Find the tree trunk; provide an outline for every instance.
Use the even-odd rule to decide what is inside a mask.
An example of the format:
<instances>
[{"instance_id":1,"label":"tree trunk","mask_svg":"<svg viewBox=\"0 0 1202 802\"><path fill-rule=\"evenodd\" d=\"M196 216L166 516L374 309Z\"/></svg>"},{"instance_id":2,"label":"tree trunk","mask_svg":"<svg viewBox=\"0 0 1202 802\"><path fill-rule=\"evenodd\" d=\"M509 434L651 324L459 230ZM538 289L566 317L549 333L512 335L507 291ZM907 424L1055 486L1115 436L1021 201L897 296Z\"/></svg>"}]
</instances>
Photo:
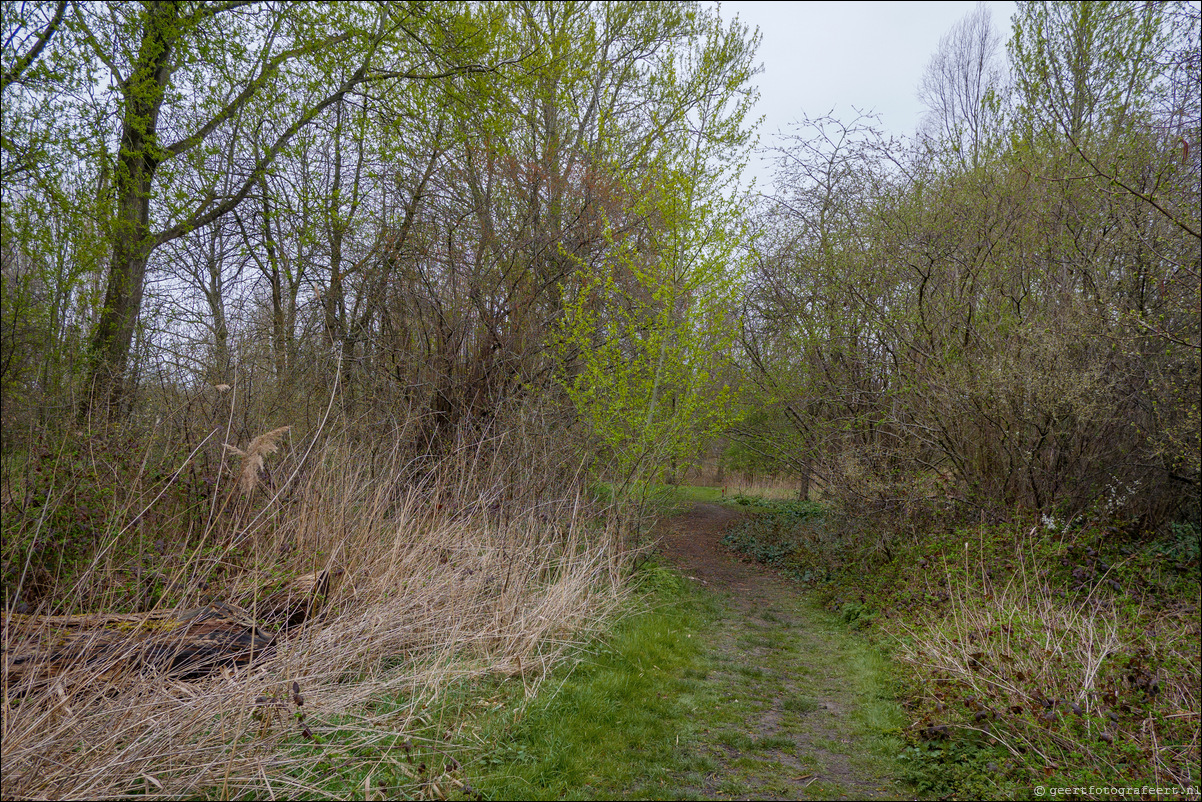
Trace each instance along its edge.
<instances>
[{"instance_id":1,"label":"tree trunk","mask_svg":"<svg viewBox=\"0 0 1202 802\"><path fill-rule=\"evenodd\" d=\"M130 76L122 82L121 90L124 102L121 143L114 183L117 210L111 228L111 258L104 304L91 344L91 378L80 417L85 419L99 401L117 413L128 390L125 380L128 358L145 287L145 273L153 242L149 226L150 195L155 171L162 157L157 135L157 124L165 87L171 75L170 62L173 38L177 35L178 11L176 2L151 3L147 8L139 54Z\"/></svg>"},{"instance_id":2,"label":"tree trunk","mask_svg":"<svg viewBox=\"0 0 1202 802\"><path fill-rule=\"evenodd\" d=\"M812 480L812 460L807 459L804 464L803 470L800 478L798 490L798 501L808 501L809 497Z\"/></svg>"}]
</instances>

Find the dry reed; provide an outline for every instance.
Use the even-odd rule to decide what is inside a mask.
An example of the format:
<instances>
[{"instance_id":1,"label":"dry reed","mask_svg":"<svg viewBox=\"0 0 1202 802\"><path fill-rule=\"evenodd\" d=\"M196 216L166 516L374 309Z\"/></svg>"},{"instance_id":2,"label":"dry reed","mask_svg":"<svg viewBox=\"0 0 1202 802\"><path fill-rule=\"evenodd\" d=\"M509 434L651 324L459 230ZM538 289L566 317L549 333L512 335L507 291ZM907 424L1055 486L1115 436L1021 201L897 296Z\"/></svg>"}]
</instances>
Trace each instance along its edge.
<instances>
[{"instance_id":1,"label":"dry reed","mask_svg":"<svg viewBox=\"0 0 1202 802\"><path fill-rule=\"evenodd\" d=\"M245 452L227 443L223 446L228 450L243 458L243 464L239 476L239 486L245 496L251 494L257 486L265 464L265 456L275 453L279 450L279 440L290 430L292 426L283 426L255 437Z\"/></svg>"},{"instance_id":2,"label":"dry reed","mask_svg":"<svg viewBox=\"0 0 1202 802\"><path fill-rule=\"evenodd\" d=\"M328 762L348 766L356 747L397 743L420 722L423 709L454 679L497 672L537 682L566 649L614 611L622 596L622 546L614 528L576 493L554 493L547 473L564 472L559 489L579 487L570 469L531 449L550 448L544 442L480 438L466 441L449 457L435 464L394 454L368 459L349 446L328 445L314 453L287 506L255 518L248 531L214 557L199 549L175 566L176 581L198 598L201 578L216 565L224 565L223 596L254 613L267 581L327 568L339 571L322 612L302 628L279 639L274 650L248 668L223 670L191 683L145 669L117 670L118 661L69 666L45 686L9 684L12 651L5 628L2 795L6 798L96 799L138 795L165 797L204 795L274 798L324 794ZM318 771L311 752L297 746L297 725L285 711L293 682L303 691L310 730L319 739L337 729L339 744L322 747L327 767ZM257 480L261 456L272 452L287 426L257 437L244 454L240 483ZM376 760L393 766L396 777L408 774L401 752L380 748ZM383 697L399 701L381 715L368 704Z\"/></svg>"}]
</instances>

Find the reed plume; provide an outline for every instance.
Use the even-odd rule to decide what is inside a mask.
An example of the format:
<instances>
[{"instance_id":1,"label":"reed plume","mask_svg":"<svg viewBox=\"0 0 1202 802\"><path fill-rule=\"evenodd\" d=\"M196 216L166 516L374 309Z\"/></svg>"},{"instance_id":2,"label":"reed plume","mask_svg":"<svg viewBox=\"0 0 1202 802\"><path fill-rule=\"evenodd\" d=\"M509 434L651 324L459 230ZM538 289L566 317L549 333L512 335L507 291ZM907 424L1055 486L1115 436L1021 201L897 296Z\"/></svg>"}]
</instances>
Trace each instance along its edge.
<instances>
[{"instance_id":1,"label":"reed plume","mask_svg":"<svg viewBox=\"0 0 1202 802\"><path fill-rule=\"evenodd\" d=\"M257 485L264 463L264 456L278 451L278 440L290 430L291 426L284 426L255 437L245 452L238 448L227 443L223 446L243 458L243 463L239 478L239 486L245 495L251 494Z\"/></svg>"}]
</instances>

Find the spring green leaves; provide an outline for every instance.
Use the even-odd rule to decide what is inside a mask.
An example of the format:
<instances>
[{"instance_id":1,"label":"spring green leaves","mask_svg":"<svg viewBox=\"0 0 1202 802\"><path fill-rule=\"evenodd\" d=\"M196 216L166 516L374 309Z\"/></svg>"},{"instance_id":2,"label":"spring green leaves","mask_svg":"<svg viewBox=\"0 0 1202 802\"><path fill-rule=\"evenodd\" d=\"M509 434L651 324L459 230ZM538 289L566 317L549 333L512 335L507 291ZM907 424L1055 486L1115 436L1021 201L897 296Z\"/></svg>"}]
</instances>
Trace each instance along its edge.
<instances>
[{"instance_id":1,"label":"spring green leaves","mask_svg":"<svg viewBox=\"0 0 1202 802\"><path fill-rule=\"evenodd\" d=\"M558 344L564 364L563 384L577 411L609 451L617 479L627 482L646 477L646 471L687 458L700 442L731 423L735 392L725 381L738 325L739 264L732 242L714 225L709 207L684 208L678 199L689 177L679 173L667 177L640 201L640 214L658 214L662 224L650 242L623 237L610 226L605 233L611 247L605 261L593 266L580 265L577 294L566 299Z\"/></svg>"}]
</instances>

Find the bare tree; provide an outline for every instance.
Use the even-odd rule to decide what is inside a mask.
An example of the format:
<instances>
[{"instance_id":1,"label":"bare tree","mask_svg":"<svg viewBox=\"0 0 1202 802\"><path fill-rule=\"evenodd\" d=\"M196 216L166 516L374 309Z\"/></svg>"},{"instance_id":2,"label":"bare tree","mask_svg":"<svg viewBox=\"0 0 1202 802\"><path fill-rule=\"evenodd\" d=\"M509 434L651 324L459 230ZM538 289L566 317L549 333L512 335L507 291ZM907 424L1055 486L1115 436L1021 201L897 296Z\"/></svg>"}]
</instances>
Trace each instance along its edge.
<instances>
[{"instance_id":1,"label":"bare tree","mask_svg":"<svg viewBox=\"0 0 1202 802\"><path fill-rule=\"evenodd\" d=\"M1000 109L1000 93L1004 78L1000 35L993 26L990 11L983 3L964 17L941 39L937 50L928 64L919 89L919 97L927 107L922 129L923 135L938 146L938 150L952 154L964 166L975 167L980 164L985 143L990 131L995 131Z\"/></svg>"}]
</instances>

